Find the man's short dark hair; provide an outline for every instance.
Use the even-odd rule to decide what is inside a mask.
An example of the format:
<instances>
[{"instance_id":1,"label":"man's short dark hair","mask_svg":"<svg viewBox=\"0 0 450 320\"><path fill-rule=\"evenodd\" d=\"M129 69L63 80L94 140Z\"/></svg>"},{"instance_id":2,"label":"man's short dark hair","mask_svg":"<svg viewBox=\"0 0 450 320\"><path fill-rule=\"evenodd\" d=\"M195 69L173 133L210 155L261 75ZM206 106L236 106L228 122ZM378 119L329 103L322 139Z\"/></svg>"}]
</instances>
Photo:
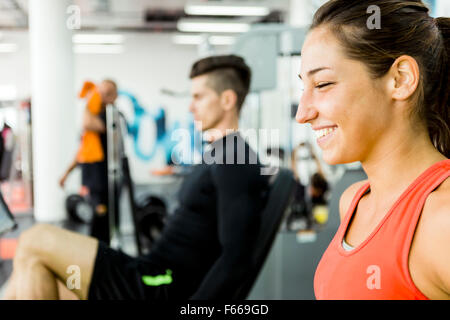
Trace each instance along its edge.
<instances>
[{"instance_id":1,"label":"man's short dark hair","mask_svg":"<svg viewBox=\"0 0 450 320\"><path fill-rule=\"evenodd\" d=\"M201 75L207 74L208 76L207 84L220 95L224 91L230 89L236 93L237 97L237 101L236 106L239 112L244 102L245 98L249 91L251 78L251 70L245 62L243 58L235 55L222 55L204 58L194 63L191 69L190 76L191 79Z\"/></svg>"},{"instance_id":2,"label":"man's short dark hair","mask_svg":"<svg viewBox=\"0 0 450 320\"><path fill-rule=\"evenodd\" d=\"M111 79L107 78L105 79L103 79L102 82L110 84L115 90L116 92L117 90L117 85L115 81Z\"/></svg>"}]
</instances>

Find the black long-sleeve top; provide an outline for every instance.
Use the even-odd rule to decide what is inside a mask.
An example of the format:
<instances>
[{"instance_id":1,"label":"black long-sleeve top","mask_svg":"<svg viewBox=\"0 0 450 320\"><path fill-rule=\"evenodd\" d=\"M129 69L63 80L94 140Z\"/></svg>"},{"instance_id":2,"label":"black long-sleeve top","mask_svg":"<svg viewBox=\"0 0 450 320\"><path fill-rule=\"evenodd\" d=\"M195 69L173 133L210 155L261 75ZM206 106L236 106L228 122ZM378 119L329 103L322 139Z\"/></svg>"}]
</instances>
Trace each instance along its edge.
<instances>
[{"instance_id":1,"label":"black long-sleeve top","mask_svg":"<svg viewBox=\"0 0 450 320\"><path fill-rule=\"evenodd\" d=\"M179 192L179 207L170 218L160 238L155 244L149 257L180 272L185 277L190 277L190 281L182 281L190 284L191 288L183 288L192 291L191 299L214 299L229 298L232 293L248 274L252 266L251 253L255 246L260 223L260 214L264 206L268 185L268 177L261 174L261 166L254 152L238 133L233 133L211 144L210 149L204 154L202 163L194 167L191 173L184 181ZM243 159L245 159L245 164L240 163Z\"/></svg>"}]
</instances>

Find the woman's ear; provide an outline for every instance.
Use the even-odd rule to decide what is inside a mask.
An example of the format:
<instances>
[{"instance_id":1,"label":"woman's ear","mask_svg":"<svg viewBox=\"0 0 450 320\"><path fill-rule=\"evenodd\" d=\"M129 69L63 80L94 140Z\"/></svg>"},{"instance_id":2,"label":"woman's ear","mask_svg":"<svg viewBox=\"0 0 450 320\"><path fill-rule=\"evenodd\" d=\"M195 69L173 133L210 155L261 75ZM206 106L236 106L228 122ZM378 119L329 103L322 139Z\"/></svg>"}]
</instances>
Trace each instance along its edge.
<instances>
[{"instance_id":1,"label":"woman's ear","mask_svg":"<svg viewBox=\"0 0 450 320\"><path fill-rule=\"evenodd\" d=\"M237 95L235 91L230 89L226 89L228 90L224 90L220 96L221 105L224 111L228 111L236 107L237 99Z\"/></svg>"},{"instance_id":2,"label":"woman's ear","mask_svg":"<svg viewBox=\"0 0 450 320\"><path fill-rule=\"evenodd\" d=\"M391 95L394 100L404 101L410 98L414 93L417 89L419 83L420 77L420 73L418 64L416 60L410 56L404 55L395 60L390 70L390 75L389 88Z\"/></svg>"}]
</instances>

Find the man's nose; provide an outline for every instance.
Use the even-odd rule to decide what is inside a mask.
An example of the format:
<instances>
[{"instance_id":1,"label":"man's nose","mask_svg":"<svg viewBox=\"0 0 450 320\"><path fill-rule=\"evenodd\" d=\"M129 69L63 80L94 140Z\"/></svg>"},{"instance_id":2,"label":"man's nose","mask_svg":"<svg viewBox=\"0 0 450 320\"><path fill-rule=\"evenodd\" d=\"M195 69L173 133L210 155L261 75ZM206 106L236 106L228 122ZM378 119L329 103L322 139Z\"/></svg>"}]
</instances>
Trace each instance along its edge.
<instances>
[{"instance_id":1,"label":"man's nose","mask_svg":"<svg viewBox=\"0 0 450 320\"><path fill-rule=\"evenodd\" d=\"M193 113L195 109L194 104L192 101L189 106L189 110L192 114Z\"/></svg>"}]
</instances>

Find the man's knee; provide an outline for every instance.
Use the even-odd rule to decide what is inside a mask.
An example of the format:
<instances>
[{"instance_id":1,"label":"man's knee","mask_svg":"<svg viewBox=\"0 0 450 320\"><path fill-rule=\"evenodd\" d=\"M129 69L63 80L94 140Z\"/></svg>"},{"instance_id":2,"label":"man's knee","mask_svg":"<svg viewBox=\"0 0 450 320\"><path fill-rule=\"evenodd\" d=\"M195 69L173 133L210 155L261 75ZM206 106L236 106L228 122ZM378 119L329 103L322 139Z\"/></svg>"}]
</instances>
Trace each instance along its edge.
<instances>
[{"instance_id":1,"label":"man's knee","mask_svg":"<svg viewBox=\"0 0 450 320\"><path fill-rule=\"evenodd\" d=\"M37 224L21 233L18 242L16 256L22 256L20 255L30 256L34 256L40 251L47 249L51 250L50 243L54 237L56 227L46 224Z\"/></svg>"},{"instance_id":2,"label":"man's knee","mask_svg":"<svg viewBox=\"0 0 450 320\"><path fill-rule=\"evenodd\" d=\"M16 253L15 257L13 261L13 269L17 272L22 272L25 270L31 270L37 266L42 264L40 259L38 255L33 253L32 251L26 250L22 248L17 250Z\"/></svg>"}]
</instances>

